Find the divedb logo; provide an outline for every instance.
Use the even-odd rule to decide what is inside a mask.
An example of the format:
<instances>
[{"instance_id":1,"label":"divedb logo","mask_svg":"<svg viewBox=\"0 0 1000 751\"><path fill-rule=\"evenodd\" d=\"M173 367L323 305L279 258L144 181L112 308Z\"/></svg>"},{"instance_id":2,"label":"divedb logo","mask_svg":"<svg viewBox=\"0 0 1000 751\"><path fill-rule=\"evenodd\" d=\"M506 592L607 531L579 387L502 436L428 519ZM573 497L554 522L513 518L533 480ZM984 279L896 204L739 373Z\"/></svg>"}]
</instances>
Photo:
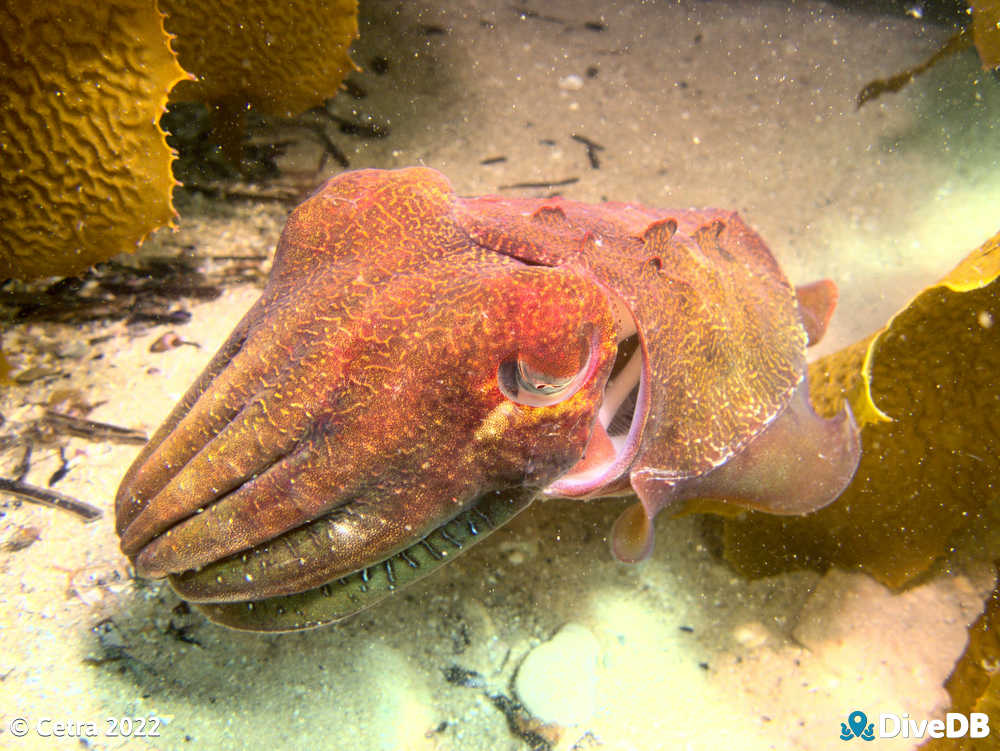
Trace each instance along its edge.
<instances>
[{"instance_id":1,"label":"divedb logo","mask_svg":"<svg viewBox=\"0 0 1000 751\"><path fill-rule=\"evenodd\" d=\"M879 713L877 722L869 722L867 715L863 711L855 710L848 715L847 721L840 723L840 738L844 741L859 739L870 742L876 738L959 738L963 737L982 738L989 736L990 732L988 714L975 712L967 714L948 712L943 720L917 720L910 718L909 714Z\"/></svg>"}]
</instances>

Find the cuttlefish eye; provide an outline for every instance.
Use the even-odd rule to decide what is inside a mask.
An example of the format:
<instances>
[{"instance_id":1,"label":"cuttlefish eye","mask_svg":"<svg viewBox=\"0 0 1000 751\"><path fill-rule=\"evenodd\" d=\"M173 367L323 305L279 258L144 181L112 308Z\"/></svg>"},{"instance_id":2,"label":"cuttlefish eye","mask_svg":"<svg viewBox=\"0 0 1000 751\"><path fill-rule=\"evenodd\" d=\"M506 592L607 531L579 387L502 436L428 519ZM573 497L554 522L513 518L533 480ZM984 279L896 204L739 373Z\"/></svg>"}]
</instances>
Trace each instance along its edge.
<instances>
[{"instance_id":1,"label":"cuttlefish eye","mask_svg":"<svg viewBox=\"0 0 1000 751\"><path fill-rule=\"evenodd\" d=\"M535 351L521 351L515 356L501 362L498 369L497 380L500 391L509 399L520 404L537 407L551 406L572 396L584 382L591 369L592 345L588 337L582 337L577 343L555 347L543 347Z\"/></svg>"},{"instance_id":2,"label":"cuttlefish eye","mask_svg":"<svg viewBox=\"0 0 1000 751\"><path fill-rule=\"evenodd\" d=\"M551 373L518 357L501 362L498 371L498 385L502 393L513 402L529 406L540 407L553 405L573 394L580 383L579 372L563 375Z\"/></svg>"}]
</instances>

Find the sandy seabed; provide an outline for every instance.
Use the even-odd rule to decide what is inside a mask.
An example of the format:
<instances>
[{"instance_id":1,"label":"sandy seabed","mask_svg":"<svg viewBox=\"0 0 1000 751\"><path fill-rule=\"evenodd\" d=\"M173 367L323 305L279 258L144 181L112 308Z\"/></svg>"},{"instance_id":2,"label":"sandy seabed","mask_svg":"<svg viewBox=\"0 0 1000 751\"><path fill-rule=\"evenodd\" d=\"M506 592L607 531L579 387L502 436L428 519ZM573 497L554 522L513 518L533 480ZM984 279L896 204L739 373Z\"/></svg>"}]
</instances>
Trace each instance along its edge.
<instances>
[{"instance_id":1,"label":"sandy seabed","mask_svg":"<svg viewBox=\"0 0 1000 751\"><path fill-rule=\"evenodd\" d=\"M185 611L167 586L131 580L113 531L113 492L138 447L64 440L70 469L57 489L100 506L105 515L89 525L56 510L5 502L0 541L31 525L41 537L26 549L0 551L0 747L81 749L79 738L39 738L35 725L44 718L97 725L89 749L529 749L511 730L495 696L514 697L514 675L526 655L568 623L593 635L589 668L571 673L584 686L578 723L550 736L561 749L839 749L839 725L853 709L940 718L949 704L943 685L994 582L991 567L951 564L909 591L893 594L861 572L798 572L749 583L734 574L704 543L698 519L659 520L653 559L632 567L612 561L604 539L621 503L542 502L431 578L342 624L307 633L271 637L229 632ZM433 166L447 174L461 194L493 193L513 183L579 179L560 190L570 199L634 201L661 207L716 206L739 210L767 241L793 281L832 277L841 288L841 307L821 348L829 352L868 333L1000 227L1000 81L981 71L972 51L948 60L904 91L855 110L854 98L865 82L916 63L948 38L950 31L905 14L887 15L817 2L598 3L591 0L503 5L468 0L454 3L363 3L361 39L355 47L365 99L338 98L333 107L346 117L369 115L392 126L382 141L340 137L353 167ZM192 323L171 328L196 344L154 354L149 345L171 327L20 325L3 333L15 370L48 358L62 375L3 390L1 399L7 432L29 423L56 388L74 388L97 406L89 418L152 432L256 297L259 285L230 286L212 303L189 304ZM270 255L288 210L280 204L214 199L182 195L179 232L158 232L141 254ZM108 738L106 718L158 717L157 738ZM61 461L52 447L37 450L28 480L44 486ZM574 133L602 146L596 168ZM918 741L899 737L870 746L913 749ZM20 716L32 730L19 740L7 728ZM21 453L8 450L0 474L10 476ZM377 56L389 62L386 74L370 72Z\"/></svg>"}]
</instances>

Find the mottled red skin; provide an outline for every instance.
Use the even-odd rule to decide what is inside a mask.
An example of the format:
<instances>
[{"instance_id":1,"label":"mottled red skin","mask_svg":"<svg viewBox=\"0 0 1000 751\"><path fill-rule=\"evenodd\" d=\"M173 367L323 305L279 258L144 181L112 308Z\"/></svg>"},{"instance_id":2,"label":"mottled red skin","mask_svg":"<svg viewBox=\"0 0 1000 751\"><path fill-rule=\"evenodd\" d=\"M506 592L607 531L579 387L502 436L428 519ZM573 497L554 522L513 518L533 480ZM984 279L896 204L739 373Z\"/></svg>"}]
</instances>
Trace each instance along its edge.
<instances>
[{"instance_id":1,"label":"mottled red skin","mask_svg":"<svg viewBox=\"0 0 1000 751\"><path fill-rule=\"evenodd\" d=\"M685 497L684 482L696 479L701 491L724 495L734 482L711 481L732 456L743 455L766 486L769 464L788 461L786 440L755 441L778 446L756 456L747 446L772 429L802 383L806 334L794 292L758 236L731 212L653 210L626 204L587 205L558 199L458 198L440 173L418 168L393 172L358 171L333 178L291 215L265 292L131 467L119 489L115 508L122 548L146 577L168 576L184 598L205 602L262 600L312 589L405 550L488 492L532 488L550 495L597 496L638 491L644 511L619 525L616 551L625 560L649 554L652 516L664 505ZM638 328L642 359L642 385L629 439L596 480L583 479L581 459L602 428L594 427L621 338ZM852 448L845 422L819 422L803 404L798 417L816 426L816 444L843 439L842 461L830 470L832 487L844 479ZM497 383L518 361L543 394L522 399ZM801 487L784 478L781 492L793 498L773 510L797 514L833 498L796 499ZM767 508L765 491L738 495L737 502ZM252 576L241 573L249 550L256 560ZM825 323L828 310L819 309L810 317Z\"/></svg>"}]
</instances>

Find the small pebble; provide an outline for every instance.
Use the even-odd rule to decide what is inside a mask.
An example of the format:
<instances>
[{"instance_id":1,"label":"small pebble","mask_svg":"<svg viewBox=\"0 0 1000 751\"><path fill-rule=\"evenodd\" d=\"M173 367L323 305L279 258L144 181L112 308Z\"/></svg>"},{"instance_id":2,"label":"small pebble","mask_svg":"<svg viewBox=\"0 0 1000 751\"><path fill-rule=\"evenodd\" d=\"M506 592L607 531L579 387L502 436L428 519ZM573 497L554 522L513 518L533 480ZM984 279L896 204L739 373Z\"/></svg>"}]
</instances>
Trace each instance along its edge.
<instances>
[{"instance_id":1,"label":"small pebble","mask_svg":"<svg viewBox=\"0 0 1000 751\"><path fill-rule=\"evenodd\" d=\"M733 637L736 642L749 649L753 649L761 646L768 641L770 634L768 630L762 623L755 621L751 621L740 625L733 630Z\"/></svg>"},{"instance_id":2,"label":"small pebble","mask_svg":"<svg viewBox=\"0 0 1000 751\"><path fill-rule=\"evenodd\" d=\"M529 653L519 667L514 685L518 697L529 713L547 723L557 723L563 725L580 725L587 722L594 714L596 706L598 657L601 649L598 640L588 628L576 623L568 623L561 628L551 640L540 645Z\"/></svg>"},{"instance_id":3,"label":"small pebble","mask_svg":"<svg viewBox=\"0 0 1000 751\"><path fill-rule=\"evenodd\" d=\"M582 89L584 85L584 79L580 76L575 74L571 74L560 79L558 83L559 88L568 91L576 91Z\"/></svg>"}]
</instances>

